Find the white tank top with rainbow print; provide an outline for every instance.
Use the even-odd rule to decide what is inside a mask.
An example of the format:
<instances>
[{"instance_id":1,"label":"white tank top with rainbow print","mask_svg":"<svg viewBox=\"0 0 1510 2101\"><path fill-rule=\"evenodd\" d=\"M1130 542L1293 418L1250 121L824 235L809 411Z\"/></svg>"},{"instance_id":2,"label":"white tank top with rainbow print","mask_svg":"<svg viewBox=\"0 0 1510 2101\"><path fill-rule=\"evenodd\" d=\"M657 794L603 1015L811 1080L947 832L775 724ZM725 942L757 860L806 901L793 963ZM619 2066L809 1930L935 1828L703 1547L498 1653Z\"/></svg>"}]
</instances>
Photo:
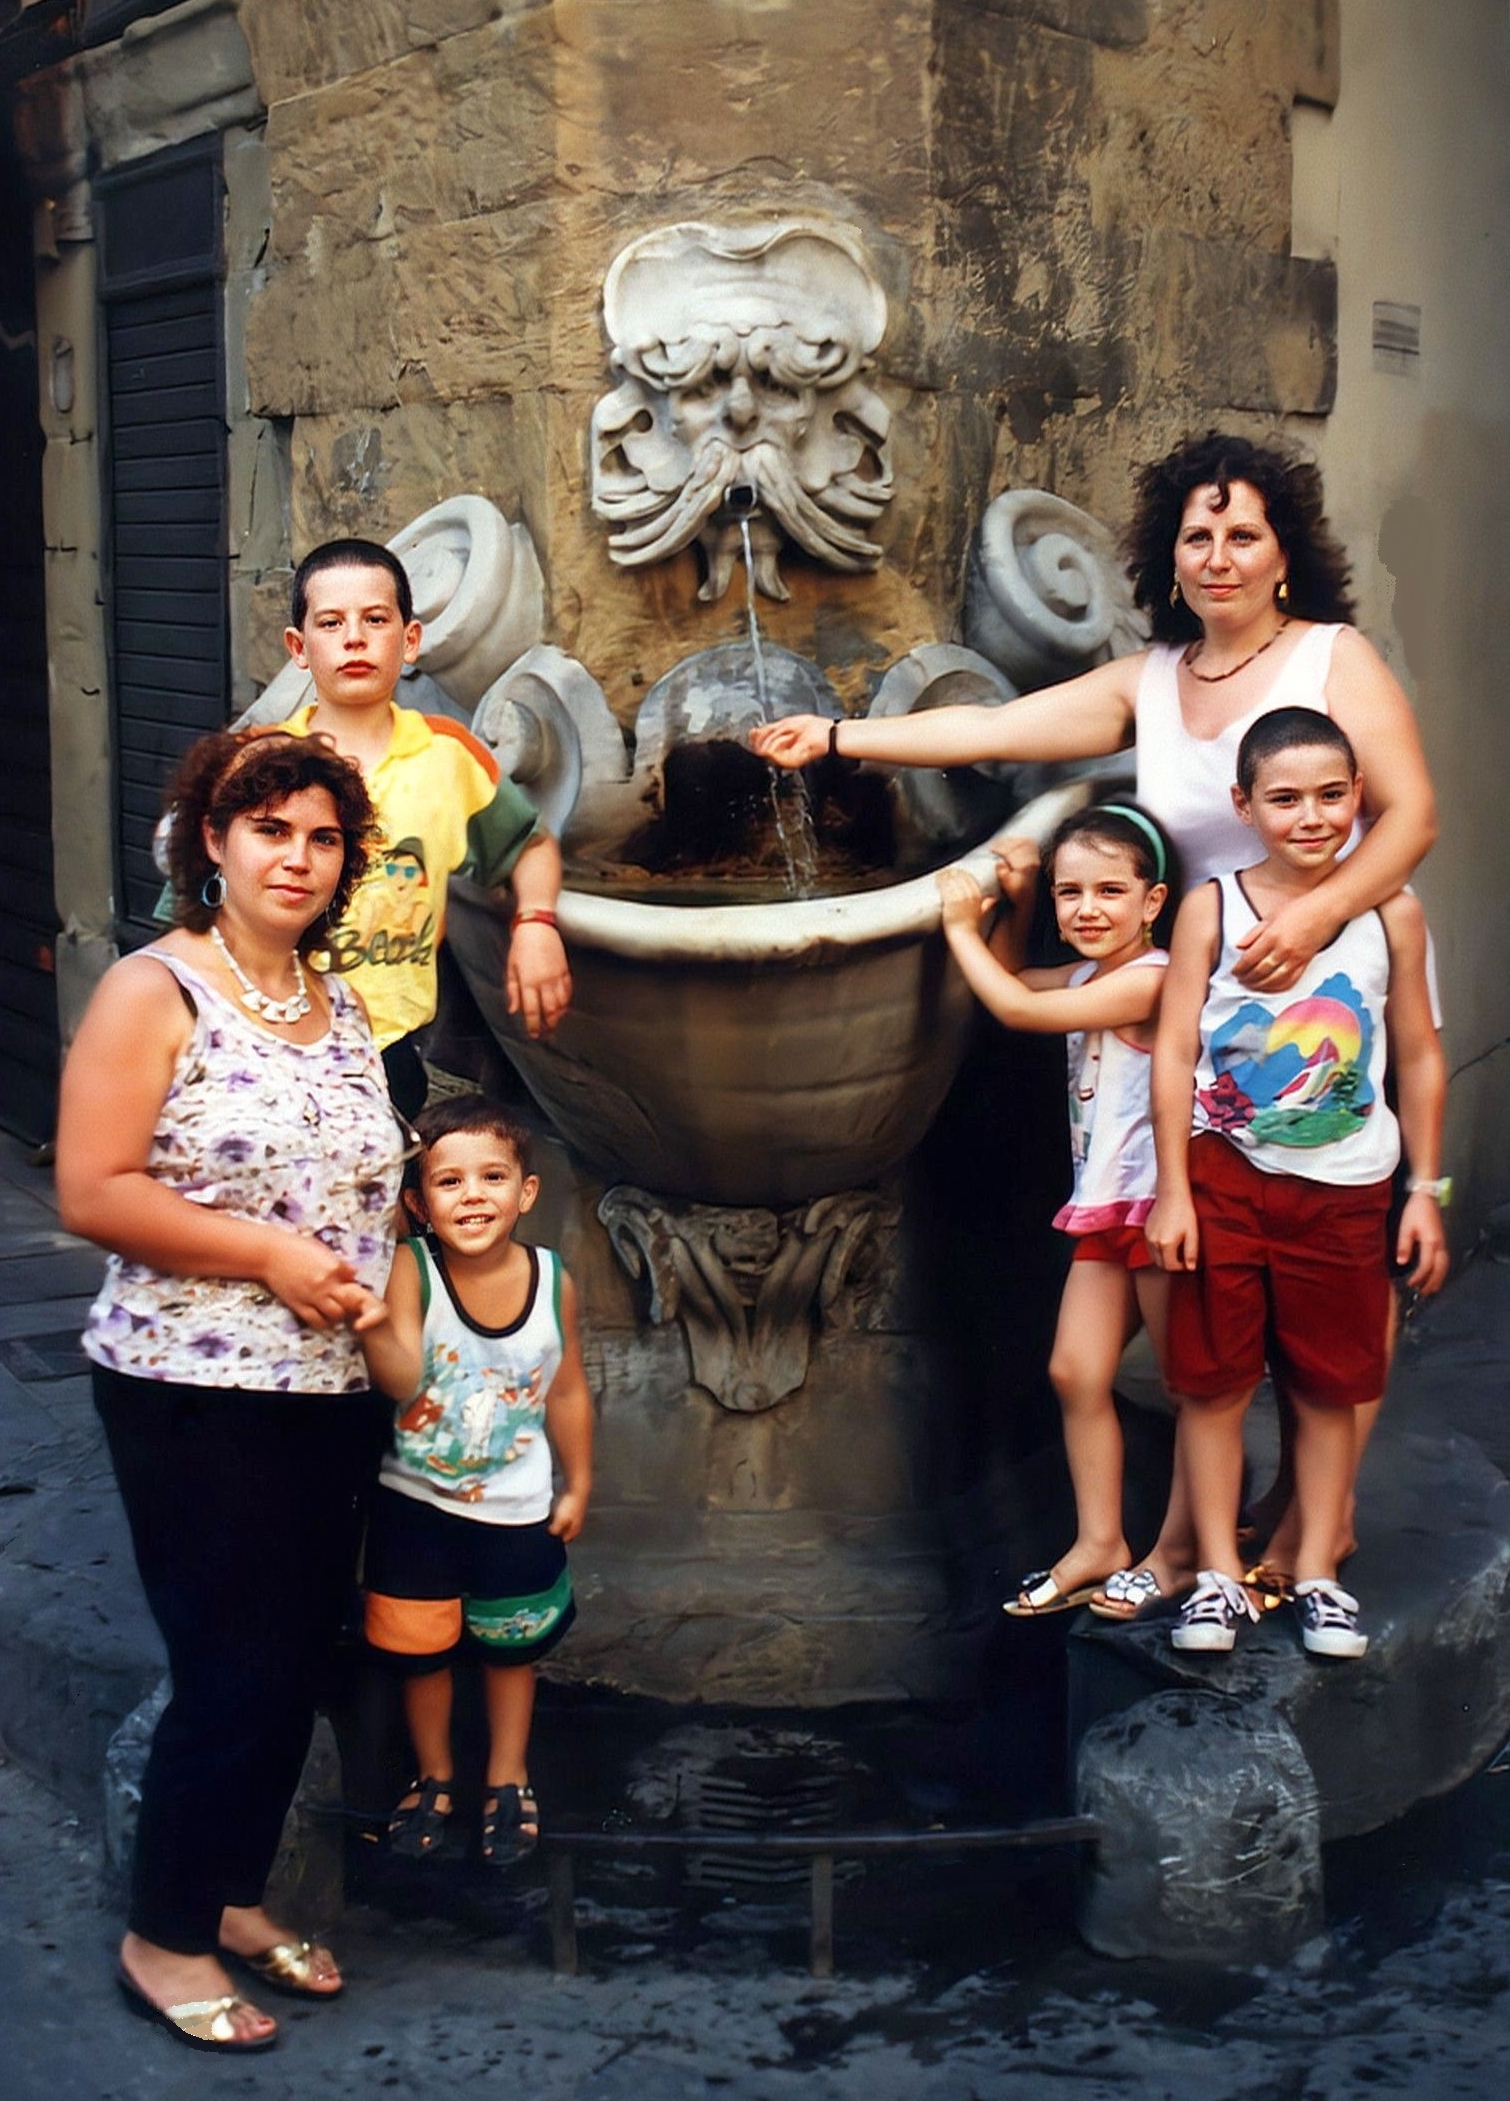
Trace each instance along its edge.
<instances>
[{"instance_id":1,"label":"white tank top with rainbow print","mask_svg":"<svg viewBox=\"0 0 1510 2101\"><path fill-rule=\"evenodd\" d=\"M1236 874L1215 878L1220 894L1220 949L1200 1021L1200 1050L1195 1079L1194 1129L1221 1134L1262 1170L1353 1188L1389 1177L1401 1156L1398 1124L1384 1097L1386 1042L1384 1019L1390 972L1388 941L1381 915L1373 910L1350 922L1308 965L1293 989L1265 997L1241 984L1234 975L1239 938L1258 918Z\"/></svg>"}]
</instances>

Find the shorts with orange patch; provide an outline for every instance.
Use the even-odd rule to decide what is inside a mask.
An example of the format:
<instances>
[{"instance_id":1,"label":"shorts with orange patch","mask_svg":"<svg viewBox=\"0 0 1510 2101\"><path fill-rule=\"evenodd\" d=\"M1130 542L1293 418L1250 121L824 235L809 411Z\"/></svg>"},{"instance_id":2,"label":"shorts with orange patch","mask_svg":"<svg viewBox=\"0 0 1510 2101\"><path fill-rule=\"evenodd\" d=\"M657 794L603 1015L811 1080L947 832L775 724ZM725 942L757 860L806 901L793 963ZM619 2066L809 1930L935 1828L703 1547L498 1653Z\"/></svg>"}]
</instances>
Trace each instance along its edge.
<instances>
[{"instance_id":1,"label":"shorts with orange patch","mask_svg":"<svg viewBox=\"0 0 1510 2101\"><path fill-rule=\"evenodd\" d=\"M496 1524L442 1510L382 1486L375 1494L365 1556L365 1631L368 1642L403 1673L417 1675L441 1669L465 1653L504 1667L535 1663L557 1645L576 1617L564 1544L549 1531L548 1523Z\"/></svg>"}]
</instances>

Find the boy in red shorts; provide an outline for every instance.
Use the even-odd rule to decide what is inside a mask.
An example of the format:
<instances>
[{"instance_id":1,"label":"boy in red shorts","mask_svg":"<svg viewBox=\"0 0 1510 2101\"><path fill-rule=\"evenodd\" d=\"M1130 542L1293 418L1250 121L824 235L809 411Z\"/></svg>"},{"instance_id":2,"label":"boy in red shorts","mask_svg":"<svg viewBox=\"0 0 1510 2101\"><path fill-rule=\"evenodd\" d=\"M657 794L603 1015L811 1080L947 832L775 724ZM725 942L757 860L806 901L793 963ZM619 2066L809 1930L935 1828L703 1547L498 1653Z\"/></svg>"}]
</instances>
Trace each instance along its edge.
<instances>
[{"instance_id":1,"label":"boy in red shorts","mask_svg":"<svg viewBox=\"0 0 1510 2101\"><path fill-rule=\"evenodd\" d=\"M1360 1449L1354 1412L1380 1399L1386 1377L1389 1300L1387 1217L1402 1141L1411 1178L1393 1254L1418 1292L1437 1291L1447 1271L1438 1153L1447 1075L1427 993L1425 917L1407 892L1342 927L1289 990L1269 996L1236 980L1237 943L1256 921L1325 881L1352 835L1363 791L1349 739L1325 714L1290 707L1259 717L1240 745L1234 803L1265 858L1192 894L1177 918L1154 1052L1153 1093L1158 1195L1145 1230L1157 1263L1172 1273L1167 1378L1180 1407L1179 1446L1196 1534L1200 1575L1171 1635L1179 1650L1230 1652L1240 1620L1258 1615L1245 1588L1236 1534L1243 1458L1243 1417L1268 1359L1296 1407L1296 1493L1301 1525L1294 1596L1306 1651L1325 1657L1358 1657L1368 1648L1356 1601L1336 1583L1336 1544ZM1386 1062L1394 1078L1398 1117L1383 1099Z\"/></svg>"}]
</instances>

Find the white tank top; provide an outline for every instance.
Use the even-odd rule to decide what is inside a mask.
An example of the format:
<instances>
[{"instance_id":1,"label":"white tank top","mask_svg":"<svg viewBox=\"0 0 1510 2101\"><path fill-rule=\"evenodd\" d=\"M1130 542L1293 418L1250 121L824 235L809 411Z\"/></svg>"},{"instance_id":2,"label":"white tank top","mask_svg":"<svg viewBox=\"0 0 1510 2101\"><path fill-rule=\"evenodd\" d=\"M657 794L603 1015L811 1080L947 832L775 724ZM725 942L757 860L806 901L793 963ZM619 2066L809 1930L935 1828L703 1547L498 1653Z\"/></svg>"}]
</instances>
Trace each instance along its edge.
<instances>
[{"instance_id":1,"label":"white tank top","mask_svg":"<svg viewBox=\"0 0 1510 2101\"><path fill-rule=\"evenodd\" d=\"M1398 1124L1383 1095L1386 1060L1385 1008L1390 976L1390 953L1382 917L1372 910L1352 921L1312 960L1293 989L1266 997L1243 986L1232 973L1239 953L1236 942L1258 919L1237 875L1219 876L1220 950L1200 1019L1200 1050L1195 1079L1194 1129L1221 1134L1262 1170L1340 1186L1365 1186L1388 1178L1401 1156Z\"/></svg>"},{"instance_id":2,"label":"white tank top","mask_svg":"<svg viewBox=\"0 0 1510 2101\"><path fill-rule=\"evenodd\" d=\"M1157 1180L1150 1101L1151 1054L1114 1030L1075 1031L1067 1037L1070 1132L1075 1180L1072 1196L1052 1220L1055 1227L1073 1236L1142 1224L1152 1208ZM1120 968L1165 968L1169 957L1162 949L1149 949ZM1067 983L1081 985L1095 972L1094 961L1077 965Z\"/></svg>"},{"instance_id":3,"label":"white tank top","mask_svg":"<svg viewBox=\"0 0 1510 2101\"><path fill-rule=\"evenodd\" d=\"M408 1243L419 1269L423 1315L423 1370L416 1399L396 1408L394 1446L381 1463L382 1485L460 1516L498 1524L532 1524L550 1515L553 1470L545 1423L545 1400L562 1358L559 1257L547 1250L530 1249L532 1276L526 1304L517 1320L503 1330L488 1329L473 1321L458 1302L434 1246L416 1238Z\"/></svg>"},{"instance_id":4,"label":"white tank top","mask_svg":"<svg viewBox=\"0 0 1510 2101\"><path fill-rule=\"evenodd\" d=\"M1329 714L1325 688L1339 624L1310 626L1291 650L1264 695L1213 739L1198 739L1190 734L1181 715L1177 671L1183 645L1155 645L1147 654L1136 697L1136 797L1166 828L1179 851L1187 893L1213 875L1225 874L1254 860L1254 838L1234 811L1231 799L1238 749L1244 735L1259 716L1279 707L1294 706Z\"/></svg>"}]
</instances>

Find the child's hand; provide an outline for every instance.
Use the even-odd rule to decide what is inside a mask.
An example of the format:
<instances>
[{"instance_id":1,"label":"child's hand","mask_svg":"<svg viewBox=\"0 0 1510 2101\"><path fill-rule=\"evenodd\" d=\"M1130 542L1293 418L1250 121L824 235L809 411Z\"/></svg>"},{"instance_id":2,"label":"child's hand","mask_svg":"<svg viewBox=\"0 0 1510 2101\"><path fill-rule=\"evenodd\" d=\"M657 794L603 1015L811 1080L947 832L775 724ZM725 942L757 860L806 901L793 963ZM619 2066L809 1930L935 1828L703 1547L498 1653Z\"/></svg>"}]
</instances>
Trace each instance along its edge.
<instances>
[{"instance_id":1,"label":"child's hand","mask_svg":"<svg viewBox=\"0 0 1510 2101\"><path fill-rule=\"evenodd\" d=\"M578 1537L585 1521L588 1502L588 1492L568 1490L563 1491L556 1499L548 1526L549 1533L568 1544Z\"/></svg>"},{"instance_id":2,"label":"child's hand","mask_svg":"<svg viewBox=\"0 0 1510 2101\"><path fill-rule=\"evenodd\" d=\"M1407 1284L1422 1296L1431 1296L1440 1289L1448 1274L1449 1256L1439 1201L1424 1192L1416 1192L1409 1196L1402 1211L1395 1250L1395 1261L1401 1268L1415 1260L1406 1277Z\"/></svg>"},{"instance_id":3,"label":"child's hand","mask_svg":"<svg viewBox=\"0 0 1510 2101\"><path fill-rule=\"evenodd\" d=\"M996 859L997 882L1001 893L1014 907L1032 895L1036 887L1041 866L1041 851L1033 839L1017 835L1006 835L991 843L991 850Z\"/></svg>"},{"instance_id":4,"label":"child's hand","mask_svg":"<svg viewBox=\"0 0 1510 2101\"><path fill-rule=\"evenodd\" d=\"M549 1038L571 1003L572 981L564 945L556 928L539 921L515 921L511 935L506 974L507 1011L521 1016L531 1039Z\"/></svg>"},{"instance_id":5,"label":"child's hand","mask_svg":"<svg viewBox=\"0 0 1510 2101\"><path fill-rule=\"evenodd\" d=\"M978 931L982 915L987 908L987 903L979 885L969 873L961 869L952 867L939 870L935 878L942 902L942 925L946 934L965 930Z\"/></svg>"},{"instance_id":6,"label":"child's hand","mask_svg":"<svg viewBox=\"0 0 1510 2101\"><path fill-rule=\"evenodd\" d=\"M1145 1238L1157 1266L1166 1271L1193 1270L1198 1266L1199 1232L1194 1205L1187 1193L1177 1196L1160 1194L1157 1198L1145 1224Z\"/></svg>"},{"instance_id":7,"label":"child's hand","mask_svg":"<svg viewBox=\"0 0 1510 2101\"><path fill-rule=\"evenodd\" d=\"M362 1287L358 1287L361 1295L348 1316L349 1325L357 1335L367 1334L388 1323L390 1317L386 1299Z\"/></svg>"}]
</instances>

